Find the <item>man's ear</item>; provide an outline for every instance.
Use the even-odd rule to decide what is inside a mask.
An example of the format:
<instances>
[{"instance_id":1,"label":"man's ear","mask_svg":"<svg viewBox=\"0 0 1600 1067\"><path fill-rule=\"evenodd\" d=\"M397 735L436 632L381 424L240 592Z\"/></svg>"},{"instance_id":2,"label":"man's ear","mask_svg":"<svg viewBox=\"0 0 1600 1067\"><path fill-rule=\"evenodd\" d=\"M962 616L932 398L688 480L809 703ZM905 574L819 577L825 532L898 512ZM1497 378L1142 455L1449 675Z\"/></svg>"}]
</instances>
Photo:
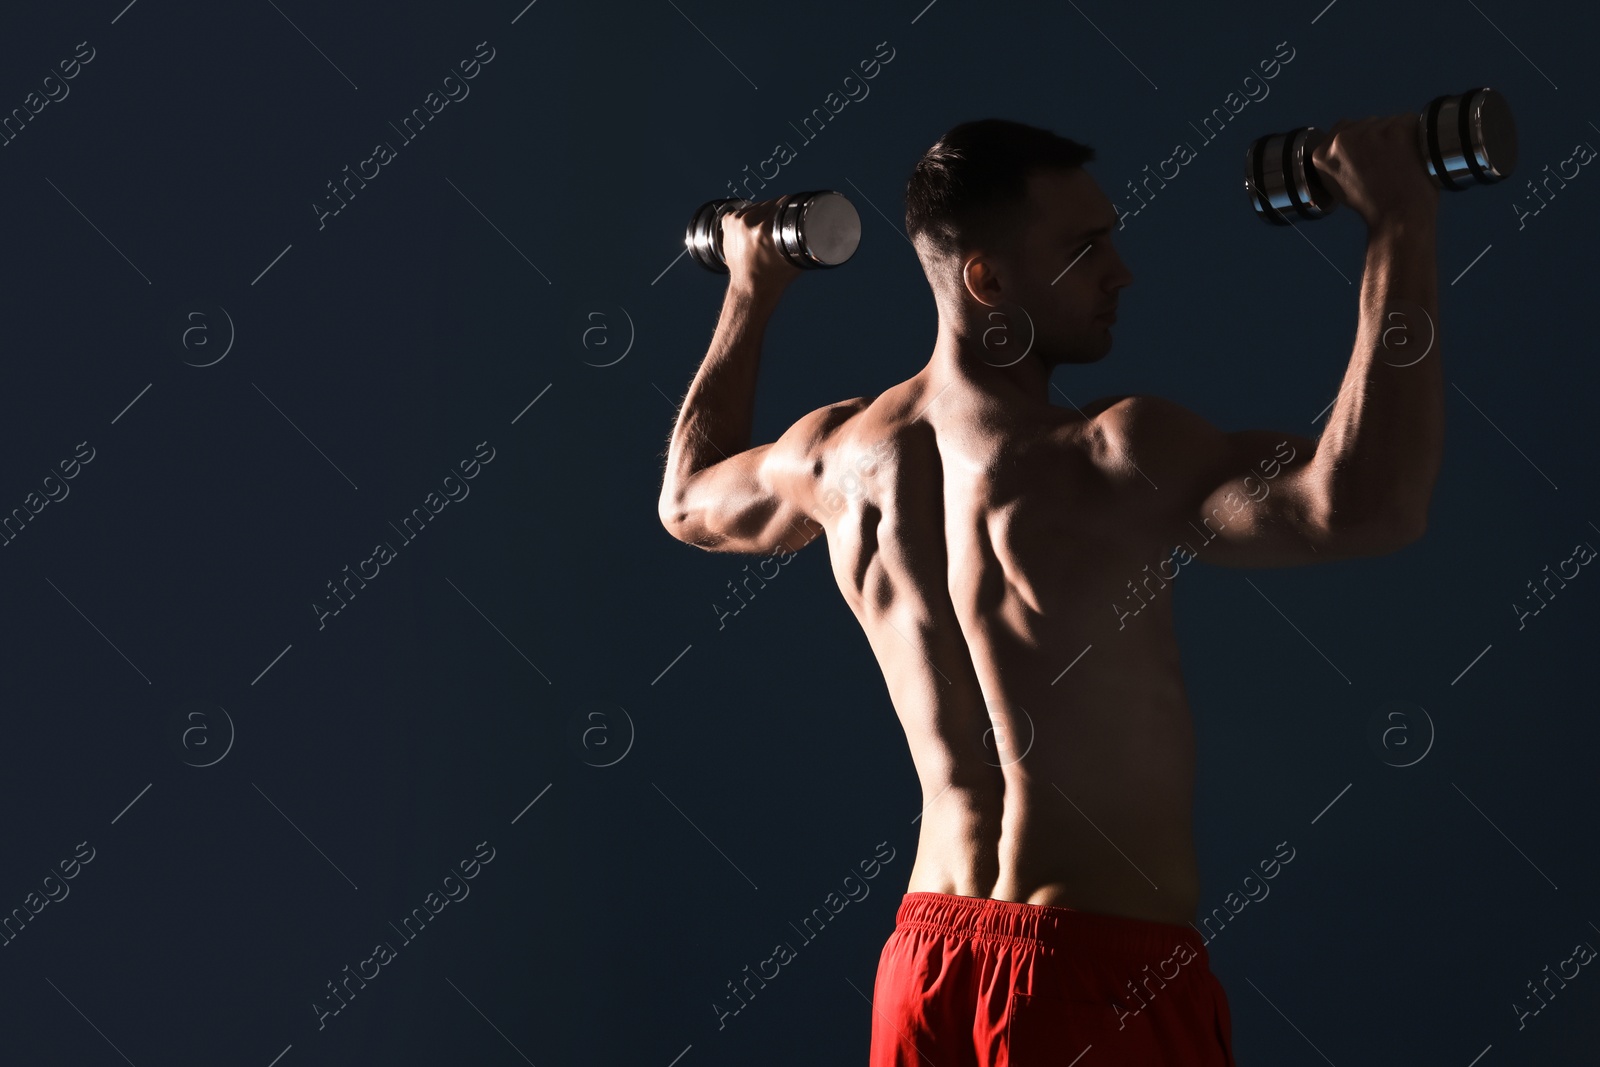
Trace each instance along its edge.
<instances>
[{"instance_id":1,"label":"man's ear","mask_svg":"<svg viewBox=\"0 0 1600 1067\"><path fill-rule=\"evenodd\" d=\"M968 293L978 302L989 307L995 307L1003 301L1003 284L993 259L979 253L975 253L968 256L962 264L962 282Z\"/></svg>"}]
</instances>

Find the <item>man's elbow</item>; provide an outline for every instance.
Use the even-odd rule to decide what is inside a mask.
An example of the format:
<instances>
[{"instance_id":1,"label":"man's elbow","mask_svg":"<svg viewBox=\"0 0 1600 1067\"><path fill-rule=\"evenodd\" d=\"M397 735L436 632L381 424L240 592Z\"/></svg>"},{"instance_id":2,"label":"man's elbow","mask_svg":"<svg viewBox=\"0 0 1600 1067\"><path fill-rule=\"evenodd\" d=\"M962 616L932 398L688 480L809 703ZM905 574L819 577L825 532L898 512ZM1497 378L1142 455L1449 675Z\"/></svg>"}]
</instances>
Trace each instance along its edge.
<instances>
[{"instance_id":1,"label":"man's elbow","mask_svg":"<svg viewBox=\"0 0 1600 1067\"><path fill-rule=\"evenodd\" d=\"M665 500L658 509L658 517L664 529L675 539L683 543L709 550L716 541L704 528L702 524L694 522L688 511Z\"/></svg>"},{"instance_id":2,"label":"man's elbow","mask_svg":"<svg viewBox=\"0 0 1600 1067\"><path fill-rule=\"evenodd\" d=\"M694 543L696 539L695 533L691 528L686 516L682 511L671 508L663 508L658 511L658 517L664 529L678 541L686 543Z\"/></svg>"},{"instance_id":3,"label":"man's elbow","mask_svg":"<svg viewBox=\"0 0 1600 1067\"><path fill-rule=\"evenodd\" d=\"M688 509L684 506L683 495L678 489L669 484L664 484L658 499L658 518L664 528L680 541L685 539L683 532L688 523L689 517Z\"/></svg>"},{"instance_id":4,"label":"man's elbow","mask_svg":"<svg viewBox=\"0 0 1600 1067\"><path fill-rule=\"evenodd\" d=\"M1329 537L1351 554L1373 556L1394 553L1422 539L1426 529L1426 513L1396 513L1360 523L1332 523Z\"/></svg>"},{"instance_id":5,"label":"man's elbow","mask_svg":"<svg viewBox=\"0 0 1600 1067\"><path fill-rule=\"evenodd\" d=\"M1386 537L1390 545L1389 551L1395 551L1421 540L1426 531L1427 519L1426 502L1419 507L1397 507L1384 522L1381 536Z\"/></svg>"},{"instance_id":6,"label":"man's elbow","mask_svg":"<svg viewBox=\"0 0 1600 1067\"><path fill-rule=\"evenodd\" d=\"M1425 534L1427 525L1426 510L1407 517L1401 526L1403 539L1401 543L1402 547L1421 540Z\"/></svg>"}]
</instances>

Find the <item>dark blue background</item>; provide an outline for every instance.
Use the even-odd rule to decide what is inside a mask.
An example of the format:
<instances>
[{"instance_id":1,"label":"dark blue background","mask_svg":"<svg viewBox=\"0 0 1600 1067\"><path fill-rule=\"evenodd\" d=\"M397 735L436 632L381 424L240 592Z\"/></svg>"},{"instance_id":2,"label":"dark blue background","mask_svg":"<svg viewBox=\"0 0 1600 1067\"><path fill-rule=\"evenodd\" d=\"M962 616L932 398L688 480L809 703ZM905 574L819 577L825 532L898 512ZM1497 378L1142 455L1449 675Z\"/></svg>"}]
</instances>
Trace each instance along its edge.
<instances>
[{"instance_id":1,"label":"dark blue background","mask_svg":"<svg viewBox=\"0 0 1600 1067\"><path fill-rule=\"evenodd\" d=\"M715 605L751 558L706 554L672 540L654 513L665 440L715 323L724 283L677 256L687 215L784 140L799 150L767 193L836 187L861 208L865 235L852 262L795 283L769 329L755 421L762 442L820 403L879 391L921 367L935 339L934 302L901 227L903 182L918 155L953 123L993 115L1037 123L1095 146L1093 173L1111 197L1187 139L1200 153L1115 239L1135 275L1108 359L1056 373L1057 398L1159 392L1230 428L1318 433L1353 342L1364 230L1352 212L1287 233L1254 221L1240 187L1243 148L1259 133L1419 108L1432 96L1487 83L1505 92L1519 119L1523 161L1514 180L1443 204L1439 248L1447 449L1425 539L1390 557L1259 573L1188 567L1176 610L1200 750L1195 816L1207 913L1286 840L1296 857L1209 945L1231 1001L1240 1064L1595 1063L1600 979L1585 971L1519 1032L1512 1002L1581 941L1598 944L1593 656L1600 580L1584 572L1519 632L1511 603L1584 540L1600 545L1591 423L1596 213L1588 168L1519 231L1512 203L1580 141L1598 144L1593 13L1477 5L978 5L967 0L781 5L507 3L213 5L115 0L0 18L0 110L15 107L83 40L97 55L0 155L6 211L0 509L9 514L84 440L96 456L0 555L6 658L0 913L9 914L84 840L96 856L0 953L0 1061L22 1063L267 1063L809 1064L865 1061L874 970L914 857L918 786L881 678L815 543L719 630ZM483 40L496 58L320 232L312 204ZM485 840L496 858L321 1031L312 1003ZM884 841L896 854L870 887L721 1030L712 1005ZM1395 699L1427 709L1434 743L1413 767L1387 766L1366 736L1375 711ZM496 457L411 545L389 530L485 440ZM1214 144L1190 130L1285 40L1296 56ZM809 145L791 129L883 42L895 56ZM381 539L399 556L320 631L312 605Z\"/></svg>"}]
</instances>

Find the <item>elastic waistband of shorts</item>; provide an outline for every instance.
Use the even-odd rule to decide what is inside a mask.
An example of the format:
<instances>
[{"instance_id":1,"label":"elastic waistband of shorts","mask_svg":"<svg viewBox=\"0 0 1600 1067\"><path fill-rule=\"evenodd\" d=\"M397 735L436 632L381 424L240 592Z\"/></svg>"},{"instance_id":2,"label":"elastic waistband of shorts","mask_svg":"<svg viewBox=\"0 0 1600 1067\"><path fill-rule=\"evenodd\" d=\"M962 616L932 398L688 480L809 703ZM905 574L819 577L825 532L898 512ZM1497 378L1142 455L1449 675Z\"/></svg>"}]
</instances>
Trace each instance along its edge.
<instances>
[{"instance_id":1,"label":"elastic waistband of shorts","mask_svg":"<svg viewBox=\"0 0 1600 1067\"><path fill-rule=\"evenodd\" d=\"M1191 926L1079 910L1071 908L930 892L906 892L896 914L896 928L920 928L961 937L994 940L1026 941L1044 947L1146 957L1170 955L1180 944L1187 944L1208 965L1204 938Z\"/></svg>"}]
</instances>

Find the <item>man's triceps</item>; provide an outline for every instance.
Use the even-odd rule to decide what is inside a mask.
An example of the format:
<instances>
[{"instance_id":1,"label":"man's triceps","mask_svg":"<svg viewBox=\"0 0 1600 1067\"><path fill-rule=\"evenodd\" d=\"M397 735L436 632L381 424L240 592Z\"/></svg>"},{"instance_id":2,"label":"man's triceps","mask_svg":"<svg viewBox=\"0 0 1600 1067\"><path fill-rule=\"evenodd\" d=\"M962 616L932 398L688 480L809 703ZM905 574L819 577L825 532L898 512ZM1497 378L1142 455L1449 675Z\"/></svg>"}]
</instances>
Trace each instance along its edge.
<instances>
[{"instance_id":1,"label":"man's triceps","mask_svg":"<svg viewBox=\"0 0 1600 1067\"><path fill-rule=\"evenodd\" d=\"M1199 533L1205 542L1196 554L1200 559L1224 566L1281 566L1335 559L1348 554L1331 535L1325 494L1314 466L1315 442L1298 434L1256 429L1225 434L1227 461L1211 468L1201 484L1199 508L1182 518L1190 533Z\"/></svg>"}]
</instances>

